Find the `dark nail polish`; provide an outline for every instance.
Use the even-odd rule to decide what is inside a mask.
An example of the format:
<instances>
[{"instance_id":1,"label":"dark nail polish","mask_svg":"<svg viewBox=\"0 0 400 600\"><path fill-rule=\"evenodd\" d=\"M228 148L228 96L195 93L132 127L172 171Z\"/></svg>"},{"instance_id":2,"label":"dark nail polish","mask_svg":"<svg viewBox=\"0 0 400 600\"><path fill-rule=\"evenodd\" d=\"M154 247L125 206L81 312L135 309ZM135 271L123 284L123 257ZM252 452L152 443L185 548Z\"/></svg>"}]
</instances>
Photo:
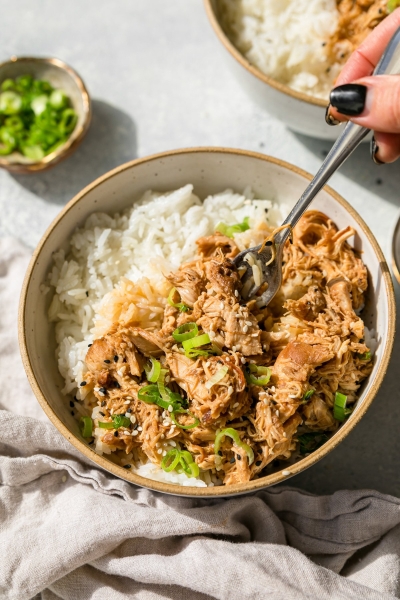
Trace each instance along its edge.
<instances>
[{"instance_id":1,"label":"dark nail polish","mask_svg":"<svg viewBox=\"0 0 400 600\"><path fill-rule=\"evenodd\" d=\"M379 146L377 146L374 136L371 141L370 146L371 157L373 161L376 165L380 165L385 164L376 157L378 156L376 156L379 150Z\"/></svg>"},{"instance_id":2,"label":"dark nail polish","mask_svg":"<svg viewBox=\"0 0 400 600\"><path fill-rule=\"evenodd\" d=\"M325 120L327 124L331 126L335 126L340 124L340 122L331 115L329 113L330 105L328 105L326 111L325 116Z\"/></svg>"},{"instance_id":3,"label":"dark nail polish","mask_svg":"<svg viewBox=\"0 0 400 600\"><path fill-rule=\"evenodd\" d=\"M356 84L346 84L333 89L330 94L330 104L335 107L339 113L349 116L355 116L359 115L363 112L365 104L367 90L367 86Z\"/></svg>"}]
</instances>

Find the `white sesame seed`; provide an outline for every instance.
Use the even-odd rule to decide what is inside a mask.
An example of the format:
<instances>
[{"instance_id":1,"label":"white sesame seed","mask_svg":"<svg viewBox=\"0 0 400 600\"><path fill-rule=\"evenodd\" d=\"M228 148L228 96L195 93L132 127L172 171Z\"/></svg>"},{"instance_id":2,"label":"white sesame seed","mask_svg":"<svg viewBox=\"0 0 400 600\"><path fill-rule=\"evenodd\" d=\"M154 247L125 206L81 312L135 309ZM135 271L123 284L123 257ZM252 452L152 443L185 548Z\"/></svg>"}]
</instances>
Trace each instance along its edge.
<instances>
[{"instance_id":1,"label":"white sesame seed","mask_svg":"<svg viewBox=\"0 0 400 600\"><path fill-rule=\"evenodd\" d=\"M111 415L113 415L114 411L113 407L110 412Z\"/></svg>"},{"instance_id":2,"label":"white sesame seed","mask_svg":"<svg viewBox=\"0 0 400 600\"><path fill-rule=\"evenodd\" d=\"M127 435L131 435L129 431L125 430L127 431L124 431L124 434Z\"/></svg>"},{"instance_id":3,"label":"white sesame seed","mask_svg":"<svg viewBox=\"0 0 400 600\"><path fill-rule=\"evenodd\" d=\"M130 418L131 423L134 424L136 423L136 419L135 415L131 415Z\"/></svg>"},{"instance_id":4,"label":"white sesame seed","mask_svg":"<svg viewBox=\"0 0 400 600\"><path fill-rule=\"evenodd\" d=\"M288 396L289 398L293 399L297 398L297 394L292 394Z\"/></svg>"},{"instance_id":5,"label":"white sesame seed","mask_svg":"<svg viewBox=\"0 0 400 600\"><path fill-rule=\"evenodd\" d=\"M234 387L230 386L228 388L228 393L230 396L233 392L233 388Z\"/></svg>"},{"instance_id":6,"label":"white sesame seed","mask_svg":"<svg viewBox=\"0 0 400 600\"><path fill-rule=\"evenodd\" d=\"M225 307L224 303L222 301L220 304L220 308L222 311Z\"/></svg>"},{"instance_id":7,"label":"white sesame seed","mask_svg":"<svg viewBox=\"0 0 400 600\"><path fill-rule=\"evenodd\" d=\"M252 324L252 322L250 321L245 321L245 324L249 326L249 328Z\"/></svg>"},{"instance_id":8,"label":"white sesame seed","mask_svg":"<svg viewBox=\"0 0 400 600\"><path fill-rule=\"evenodd\" d=\"M157 451L158 454L162 454L163 451L160 447Z\"/></svg>"},{"instance_id":9,"label":"white sesame seed","mask_svg":"<svg viewBox=\"0 0 400 600\"><path fill-rule=\"evenodd\" d=\"M130 401L133 399L132 396L128 396L130 395L126 396L126 398L129 402Z\"/></svg>"},{"instance_id":10,"label":"white sesame seed","mask_svg":"<svg viewBox=\"0 0 400 600\"><path fill-rule=\"evenodd\" d=\"M276 410L276 416L279 417L279 410Z\"/></svg>"},{"instance_id":11,"label":"white sesame seed","mask_svg":"<svg viewBox=\"0 0 400 600\"><path fill-rule=\"evenodd\" d=\"M239 297L239 294L238 290L235 290L234 293L236 297Z\"/></svg>"},{"instance_id":12,"label":"white sesame seed","mask_svg":"<svg viewBox=\"0 0 400 600\"><path fill-rule=\"evenodd\" d=\"M171 446L176 447L176 442L174 440L170 440L169 442Z\"/></svg>"},{"instance_id":13,"label":"white sesame seed","mask_svg":"<svg viewBox=\"0 0 400 600\"><path fill-rule=\"evenodd\" d=\"M165 439L165 436L163 432L160 437L161 439Z\"/></svg>"},{"instance_id":14,"label":"white sesame seed","mask_svg":"<svg viewBox=\"0 0 400 600\"><path fill-rule=\"evenodd\" d=\"M270 390L273 392L277 391L276 390L275 386L271 386Z\"/></svg>"},{"instance_id":15,"label":"white sesame seed","mask_svg":"<svg viewBox=\"0 0 400 600\"><path fill-rule=\"evenodd\" d=\"M160 447L160 443L158 442L155 444L158 449Z\"/></svg>"},{"instance_id":16,"label":"white sesame seed","mask_svg":"<svg viewBox=\"0 0 400 600\"><path fill-rule=\"evenodd\" d=\"M137 429L139 431L143 431L143 429L140 425Z\"/></svg>"},{"instance_id":17,"label":"white sesame seed","mask_svg":"<svg viewBox=\"0 0 400 600\"><path fill-rule=\"evenodd\" d=\"M236 352L236 346L232 346L232 351L235 352Z\"/></svg>"},{"instance_id":18,"label":"white sesame seed","mask_svg":"<svg viewBox=\"0 0 400 600\"><path fill-rule=\"evenodd\" d=\"M211 363L209 362L211 361L207 361L205 364L205 367L209 367Z\"/></svg>"},{"instance_id":19,"label":"white sesame seed","mask_svg":"<svg viewBox=\"0 0 400 600\"><path fill-rule=\"evenodd\" d=\"M287 435L285 431L283 434L284 439L285 438L287 438Z\"/></svg>"},{"instance_id":20,"label":"white sesame seed","mask_svg":"<svg viewBox=\"0 0 400 600\"><path fill-rule=\"evenodd\" d=\"M168 410L171 414L173 411L173 406L171 405L168 406Z\"/></svg>"},{"instance_id":21,"label":"white sesame seed","mask_svg":"<svg viewBox=\"0 0 400 600\"><path fill-rule=\"evenodd\" d=\"M137 436L139 432L136 430L135 430L132 432L132 436Z\"/></svg>"},{"instance_id":22,"label":"white sesame seed","mask_svg":"<svg viewBox=\"0 0 400 600\"><path fill-rule=\"evenodd\" d=\"M165 449L162 453L162 456L166 456L167 452Z\"/></svg>"},{"instance_id":23,"label":"white sesame seed","mask_svg":"<svg viewBox=\"0 0 400 600\"><path fill-rule=\"evenodd\" d=\"M239 402L237 402L233 404L233 408L235 408L239 406Z\"/></svg>"},{"instance_id":24,"label":"white sesame seed","mask_svg":"<svg viewBox=\"0 0 400 600\"><path fill-rule=\"evenodd\" d=\"M241 357L241 363L244 364L246 363L246 359L243 357Z\"/></svg>"},{"instance_id":25,"label":"white sesame seed","mask_svg":"<svg viewBox=\"0 0 400 600\"><path fill-rule=\"evenodd\" d=\"M283 470L282 473L283 476L287 476L292 474L292 472L288 470Z\"/></svg>"},{"instance_id":26,"label":"white sesame seed","mask_svg":"<svg viewBox=\"0 0 400 600\"><path fill-rule=\"evenodd\" d=\"M243 328L243 332L246 333L248 332L248 327L246 324Z\"/></svg>"},{"instance_id":27,"label":"white sesame seed","mask_svg":"<svg viewBox=\"0 0 400 600\"><path fill-rule=\"evenodd\" d=\"M130 404L130 400L127 400L125 401L124 402L125 405Z\"/></svg>"}]
</instances>

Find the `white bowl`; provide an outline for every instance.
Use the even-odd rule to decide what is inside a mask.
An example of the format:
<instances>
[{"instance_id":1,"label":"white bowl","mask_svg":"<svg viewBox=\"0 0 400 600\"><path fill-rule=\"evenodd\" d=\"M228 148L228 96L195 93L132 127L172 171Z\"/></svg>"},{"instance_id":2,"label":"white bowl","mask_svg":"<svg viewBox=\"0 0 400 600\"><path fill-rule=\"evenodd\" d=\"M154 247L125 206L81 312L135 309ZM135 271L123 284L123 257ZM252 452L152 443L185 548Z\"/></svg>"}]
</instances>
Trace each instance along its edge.
<instances>
[{"instance_id":1,"label":"white bowl","mask_svg":"<svg viewBox=\"0 0 400 600\"><path fill-rule=\"evenodd\" d=\"M60 392L64 384L57 368L53 325L49 324L47 316L50 294L44 295L39 291L52 263L52 253L61 247L67 249L71 233L94 211L113 213L129 206L147 190L168 191L192 182L196 194L203 198L230 188L240 192L250 184L257 197L294 203L303 191L311 178L309 174L285 162L252 152L219 148L199 148L172 151L133 161L114 170L95 181L71 200L47 230L33 255L25 280L21 296L19 320L19 330L21 353L29 381L38 400L51 421L64 436L79 450L98 465L119 477L148 488L173 494L205 497L235 495L252 491L280 482L308 468L338 445L355 426L369 407L383 379L389 360L394 337L395 305L392 283L387 265L378 244L366 224L351 206L330 188L324 188L313 203L313 207L327 213L340 228L352 225L356 231L354 245L362 254L369 271L370 285L367 304L363 316L368 327L377 330L378 346L372 373L364 384L355 410L339 430L318 450L289 467L248 483L229 486L208 488L182 487L142 478L98 455L90 448L79 433L77 421L70 414L69 402Z\"/></svg>"},{"instance_id":2,"label":"white bowl","mask_svg":"<svg viewBox=\"0 0 400 600\"><path fill-rule=\"evenodd\" d=\"M325 120L325 114L328 102L304 93L295 90L266 75L248 61L232 43L225 33L220 23L218 0L204 0L206 12L210 22L219 40L227 51L225 55L227 59L227 64L240 83L243 88L256 103L283 122L291 129L305 135L322 139L335 140L343 129L343 125L333 127L328 125Z\"/></svg>"}]
</instances>

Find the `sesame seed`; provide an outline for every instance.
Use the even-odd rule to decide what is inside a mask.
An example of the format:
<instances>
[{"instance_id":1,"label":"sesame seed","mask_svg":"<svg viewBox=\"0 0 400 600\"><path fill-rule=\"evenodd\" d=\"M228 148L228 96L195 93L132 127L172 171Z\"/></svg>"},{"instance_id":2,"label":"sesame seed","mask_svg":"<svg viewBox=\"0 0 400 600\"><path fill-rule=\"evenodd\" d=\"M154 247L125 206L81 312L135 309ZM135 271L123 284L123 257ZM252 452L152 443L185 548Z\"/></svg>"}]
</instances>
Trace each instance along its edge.
<instances>
[{"instance_id":1,"label":"sesame seed","mask_svg":"<svg viewBox=\"0 0 400 600\"><path fill-rule=\"evenodd\" d=\"M162 456L166 456L167 452L165 449L162 453Z\"/></svg>"},{"instance_id":2,"label":"sesame seed","mask_svg":"<svg viewBox=\"0 0 400 600\"><path fill-rule=\"evenodd\" d=\"M160 447L157 451L158 454L162 454L163 451Z\"/></svg>"},{"instance_id":3,"label":"sesame seed","mask_svg":"<svg viewBox=\"0 0 400 600\"><path fill-rule=\"evenodd\" d=\"M292 472L288 470L283 470L282 473L283 476L287 476L292 474Z\"/></svg>"},{"instance_id":4,"label":"sesame seed","mask_svg":"<svg viewBox=\"0 0 400 600\"><path fill-rule=\"evenodd\" d=\"M170 440L170 442L169 442L171 446L176 447L176 442L174 440Z\"/></svg>"},{"instance_id":5,"label":"sesame seed","mask_svg":"<svg viewBox=\"0 0 400 600\"><path fill-rule=\"evenodd\" d=\"M106 394L107 392L107 390L103 387L99 389L99 392L103 394Z\"/></svg>"},{"instance_id":6,"label":"sesame seed","mask_svg":"<svg viewBox=\"0 0 400 600\"><path fill-rule=\"evenodd\" d=\"M278 409L277 411L276 409L275 413L277 417L279 417L279 413L280 414Z\"/></svg>"},{"instance_id":7,"label":"sesame seed","mask_svg":"<svg viewBox=\"0 0 400 600\"><path fill-rule=\"evenodd\" d=\"M235 352L236 352L236 346L232 346L232 351Z\"/></svg>"},{"instance_id":8,"label":"sesame seed","mask_svg":"<svg viewBox=\"0 0 400 600\"><path fill-rule=\"evenodd\" d=\"M69 404L72 409L74 406L74 402L72 401L70 401Z\"/></svg>"},{"instance_id":9,"label":"sesame seed","mask_svg":"<svg viewBox=\"0 0 400 600\"><path fill-rule=\"evenodd\" d=\"M100 411L99 410L99 414L104 417L105 415L105 413L104 413Z\"/></svg>"},{"instance_id":10,"label":"sesame seed","mask_svg":"<svg viewBox=\"0 0 400 600\"><path fill-rule=\"evenodd\" d=\"M242 459L241 455L238 454L236 455L238 460L241 460Z\"/></svg>"},{"instance_id":11,"label":"sesame seed","mask_svg":"<svg viewBox=\"0 0 400 600\"><path fill-rule=\"evenodd\" d=\"M220 304L220 308L222 311L225 307L224 303L222 301Z\"/></svg>"},{"instance_id":12,"label":"sesame seed","mask_svg":"<svg viewBox=\"0 0 400 600\"><path fill-rule=\"evenodd\" d=\"M138 431L136 430L135 429L132 433L132 436L137 436L138 435Z\"/></svg>"},{"instance_id":13,"label":"sesame seed","mask_svg":"<svg viewBox=\"0 0 400 600\"><path fill-rule=\"evenodd\" d=\"M235 408L239 406L239 402L237 402L233 404L233 408Z\"/></svg>"},{"instance_id":14,"label":"sesame seed","mask_svg":"<svg viewBox=\"0 0 400 600\"><path fill-rule=\"evenodd\" d=\"M171 405L168 406L168 410L171 414L173 411L173 406Z\"/></svg>"},{"instance_id":15,"label":"sesame seed","mask_svg":"<svg viewBox=\"0 0 400 600\"><path fill-rule=\"evenodd\" d=\"M128 404L130 403L130 400L126 400L126 402L125 400L123 404L127 405Z\"/></svg>"},{"instance_id":16,"label":"sesame seed","mask_svg":"<svg viewBox=\"0 0 400 600\"><path fill-rule=\"evenodd\" d=\"M131 465L129 464L127 464L123 466L123 468L128 469L132 468L131 467Z\"/></svg>"},{"instance_id":17,"label":"sesame seed","mask_svg":"<svg viewBox=\"0 0 400 600\"><path fill-rule=\"evenodd\" d=\"M161 439L165 439L165 436L163 432L160 437Z\"/></svg>"},{"instance_id":18,"label":"sesame seed","mask_svg":"<svg viewBox=\"0 0 400 600\"><path fill-rule=\"evenodd\" d=\"M233 392L233 386L229 386L228 389L228 393L230 396Z\"/></svg>"},{"instance_id":19,"label":"sesame seed","mask_svg":"<svg viewBox=\"0 0 400 600\"><path fill-rule=\"evenodd\" d=\"M118 437L118 431L115 431L114 433L114 437Z\"/></svg>"},{"instance_id":20,"label":"sesame seed","mask_svg":"<svg viewBox=\"0 0 400 600\"><path fill-rule=\"evenodd\" d=\"M235 457L232 457L229 462L233 464L236 460Z\"/></svg>"},{"instance_id":21,"label":"sesame seed","mask_svg":"<svg viewBox=\"0 0 400 600\"><path fill-rule=\"evenodd\" d=\"M105 362L103 363L109 364L112 362L108 359L107 359L103 361Z\"/></svg>"},{"instance_id":22,"label":"sesame seed","mask_svg":"<svg viewBox=\"0 0 400 600\"><path fill-rule=\"evenodd\" d=\"M101 405L103 408L106 404L106 402L104 399L101 403Z\"/></svg>"},{"instance_id":23,"label":"sesame seed","mask_svg":"<svg viewBox=\"0 0 400 600\"><path fill-rule=\"evenodd\" d=\"M246 333L248 332L248 327L246 324L243 328L243 332Z\"/></svg>"},{"instance_id":24,"label":"sesame seed","mask_svg":"<svg viewBox=\"0 0 400 600\"><path fill-rule=\"evenodd\" d=\"M252 324L252 322L250 321L245 321L245 324L250 327Z\"/></svg>"},{"instance_id":25,"label":"sesame seed","mask_svg":"<svg viewBox=\"0 0 400 600\"><path fill-rule=\"evenodd\" d=\"M241 357L241 363L244 364L246 363L246 359L243 357Z\"/></svg>"},{"instance_id":26,"label":"sesame seed","mask_svg":"<svg viewBox=\"0 0 400 600\"><path fill-rule=\"evenodd\" d=\"M94 344L88 344L88 347L90 347Z\"/></svg>"},{"instance_id":27,"label":"sesame seed","mask_svg":"<svg viewBox=\"0 0 400 600\"><path fill-rule=\"evenodd\" d=\"M115 414L114 413L114 408L112 408L110 412L111 415Z\"/></svg>"},{"instance_id":28,"label":"sesame seed","mask_svg":"<svg viewBox=\"0 0 400 600\"><path fill-rule=\"evenodd\" d=\"M287 435L285 431L283 434L284 439L285 438L287 438Z\"/></svg>"},{"instance_id":29,"label":"sesame seed","mask_svg":"<svg viewBox=\"0 0 400 600\"><path fill-rule=\"evenodd\" d=\"M297 398L297 394L292 394L288 396L289 398L293 399Z\"/></svg>"},{"instance_id":30,"label":"sesame seed","mask_svg":"<svg viewBox=\"0 0 400 600\"><path fill-rule=\"evenodd\" d=\"M80 384L81 387L83 387L87 385L87 382L86 381L82 381Z\"/></svg>"},{"instance_id":31,"label":"sesame seed","mask_svg":"<svg viewBox=\"0 0 400 600\"><path fill-rule=\"evenodd\" d=\"M76 415L75 414L74 411L70 411L72 416Z\"/></svg>"},{"instance_id":32,"label":"sesame seed","mask_svg":"<svg viewBox=\"0 0 400 600\"><path fill-rule=\"evenodd\" d=\"M134 424L136 423L136 419L135 415L131 415L130 418L131 423Z\"/></svg>"},{"instance_id":33,"label":"sesame seed","mask_svg":"<svg viewBox=\"0 0 400 600\"><path fill-rule=\"evenodd\" d=\"M114 358L114 362L118 362L119 357L117 356L119 355L115 355Z\"/></svg>"},{"instance_id":34,"label":"sesame seed","mask_svg":"<svg viewBox=\"0 0 400 600\"><path fill-rule=\"evenodd\" d=\"M263 461L256 461L255 464L257 466L261 466L262 462Z\"/></svg>"},{"instance_id":35,"label":"sesame seed","mask_svg":"<svg viewBox=\"0 0 400 600\"><path fill-rule=\"evenodd\" d=\"M143 429L140 425L138 428L138 431L143 431Z\"/></svg>"},{"instance_id":36,"label":"sesame seed","mask_svg":"<svg viewBox=\"0 0 400 600\"><path fill-rule=\"evenodd\" d=\"M235 290L234 293L236 297L239 297L239 294L238 290Z\"/></svg>"}]
</instances>

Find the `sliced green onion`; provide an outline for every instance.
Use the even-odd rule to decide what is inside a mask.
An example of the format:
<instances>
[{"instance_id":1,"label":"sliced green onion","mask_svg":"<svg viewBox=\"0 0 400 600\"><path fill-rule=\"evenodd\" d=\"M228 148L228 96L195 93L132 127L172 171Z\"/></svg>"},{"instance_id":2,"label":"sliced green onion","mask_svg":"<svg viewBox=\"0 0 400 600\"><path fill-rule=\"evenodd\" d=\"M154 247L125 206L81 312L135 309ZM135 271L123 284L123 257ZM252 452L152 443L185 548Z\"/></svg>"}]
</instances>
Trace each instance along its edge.
<instances>
[{"instance_id":1,"label":"sliced green onion","mask_svg":"<svg viewBox=\"0 0 400 600\"><path fill-rule=\"evenodd\" d=\"M174 448L167 452L167 454L163 458L161 462L161 468L166 472L170 472L174 470L177 466L180 460L180 451L178 448Z\"/></svg>"},{"instance_id":2,"label":"sliced green onion","mask_svg":"<svg viewBox=\"0 0 400 600\"><path fill-rule=\"evenodd\" d=\"M131 422L129 418L123 415L119 414L115 415L112 415L113 422L114 424L114 428L117 429L121 427L125 427L125 428L130 426Z\"/></svg>"},{"instance_id":3,"label":"sliced green onion","mask_svg":"<svg viewBox=\"0 0 400 600\"><path fill-rule=\"evenodd\" d=\"M45 154L41 146L37 145L32 145L34 146L22 146L21 150L24 155L31 159L35 161L41 160L45 155Z\"/></svg>"},{"instance_id":4,"label":"sliced green onion","mask_svg":"<svg viewBox=\"0 0 400 600\"><path fill-rule=\"evenodd\" d=\"M81 416L80 419L80 427L81 433L83 437L92 437L93 425L92 419L88 416Z\"/></svg>"},{"instance_id":5,"label":"sliced green onion","mask_svg":"<svg viewBox=\"0 0 400 600\"><path fill-rule=\"evenodd\" d=\"M366 361L370 361L372 357L371 352L369 351L366 352L358 355L360 359L361 360Z\"/></svg>"},{"instance_id":6,"label":"sliced green onion","mask_svg":"<svg viewBox=\"0 0 400 600\"><path fill-rule=\"evenodd\" d=\"M114 423L112 422L99 422L98 425L100 428L107 429L114 429Z\"/></svg>"},{"instance_id":7,"label":"sliced green onion","mask_svg":"<svg viewBox=\"0 0 400 600\"><path fill-rule=\"evenodd\" d=\"M196 348L209 344L211 341L209 336L206 332L202 334L197 336L193 338L183 341L182 345L185 351L192 350L190 349Z\"/></svg>"},{"instance_id":8,"label":"sliced green onion","mask_svg":"<svg viewBox=\"0 0 400 600\"><path fill-rule=\"evenodd\" d=\"M387 6L387 10L389 14L390 13L393 12L396 8L400 6L400 0L388 0Z\"/></svg>"},{"instance_id":9,"label":"sliced green onion","mask_svg":"<svg viewBox=\"0 0 400 600\"><path fill-rule=\"evenodd\" d=\"M250 228L249 221L249 217L245 217L242 223L235 224L230 226L222 222L218 223L215 230L226 236L226 237L233 238L234 234L246 231Z\"/></svg>"},{"instance_id":10,"label":"sliced green onion","mask_svg":"<svg viewBox=\"0 0 400 600\"><path fill-rule=\"evenodd\" d=\"M73 109L67 108L62 112L61 119L59 126L59 128L62 134L68 134L72 132L76 125L78 117L76 113Z\"/></svg>"},{"instance_id":11,"label":"sliced green onion","mask_svg":"<svg viewBox=\"0 0 400 600\"><path fill-rule=\"evenodd\" d=\"M219 345L214 342L212 342L211 345L211 350L209 351L211 354L218 355L218 356L222 355L222 350Z\"/></svg>"},{"instance_id":12,"label":"sliced green onion","mask_svg":"<svg viewBox=\"0 0 400 600\"><path fill-rule=\"evenodd\" d=\"M161 365L159 361L151 357L150 359L151 363L151 368L146 368L146 365L145 368L146 376L148 381L154 383L156 383L159 377L161 370Z\"/></svg>"},{"instance_id":13,"label":"sliced green onion","mask_svg":"<svg viewBox=\"0 0 400 600\"><path fill-rule=\"evenodd\" d=\"M159 393L164 402L169 402L170 397L168 393L164 383L165 377L168 372L166 369L161 369L160 372L159 377L157 381L157 385Z\"/></svg>"},{"instance_id":14,"label":"sliced green onion","mask_svg":"<svg viewBox=\"0 0 400 600\"><path fill-rule=\"evenodd\" d=\"M2 128L0 131L0 155L6 155L11 153L15 148L17 144L17 141L14 135L8 129Z\"/></svg>"},{"instance_id":15,"label":"sliced green onion","mask_svg":"<svg viewBox=\"0 0 400 600\"><path fill-rule=\"evenodd\" d=\"M211 388L225 377L228 371L228 367L224 366L219 369L205 384L206 389L211 389Z\"/></svg>"},{"instance_id":16,"label":"sliced green onion","mask_svg":"<svg viewBox=\"0 0 400 600\"><path fill-rule=\"evenodd\" d=\"M352 413L353 409L351 408L347 408L347 396L339 392L335 392L335 399L333 409L333 414L335 419L341 422L345 421L348 416Z\"/></svg>"},{"instance_id":17,"label":"sliced green onion","mask_svg":"<svg viewBox=\"0 0 400 600\"><path fill-rule=\"evenodd\" d=\"M315 392L315 389L310 389L304 394L303 399L305 401L309 400Z\"/></svg>"},{"instance_id":18,"label":"sliced green onion","mask_svg":"<svg viewBox=\"0 0 400 600\"><path fill-rule=\"evenodd\" d=\"M198 333L198 328L197 324L193 322L189 322L178 327L172 334L172 336L176 341L181 342L188 340L195 337Z\"/></svg>"},{"instance_id":19,"label":"sliced green onion","mask_svg":"<svg viewBox=\"0 0 400 600\"><path fill-rule=\"evenodd\" d=\"M194 428L198 426L200 422L198 418L187 410L185 409L176 409L170 415L171 419L175 425L182 429L190 429ZM177 415L178 414L186 414L190 416L195 420L194 423L187 425L183 425L178 422L175 415Z\"/></svg>"},{"instance_id":20,"label":"sliced green onion","mask_svg":"<svg viewBox=\"0 0 400 600\"><path fill-rule=\"evenodd\" d=\"M68 103L68 98L64 91L60 89L56 89L51 93L49 98L49 102L52 107L56 109L60 109L66 107Z\"/></svg>"},{"instance_id":21,"label":"sliced green onion","mask_svg":"<svg viewBox=\"0 0 400 600\"><path fill-rule=\"evenodd\" d=\"M218 455L222 439L226 436L230 437L238 447L242 448L246 453L248 457L249 466L253 463L254 459L254 453L251 447L245 443L241 441L240 437L238 433L235 429L231 428L226 428L219 432L216 436L214 444L214 454Z\"/></svg>"},{"instance_id":22,"label":"sliced green onion","mask_svg":"<svg viewBox=\"0 0 400 600\"><path fill-rule=\"evenodd\" d=\"M193 460L193 456L187 451L181 451L180 456L180 464L184 472L190 477L197 477L199 474L199 468L197 464Z\"/></svg>"},{"instance_id":23,"label":"sliced green onion","mask_svg":"<svg viewBox=\"0 0 400 600\"><path fill-rule=\"evenodd\" d=\"M138 392L138 399L146 403L151 404L157 403L157 401L160 396L157 385L147 385L140 388Z\"/></svg>"},{"instance_id":24,"label":"sliced green onion","mask_svg":"<svg viewBox=\"0 0 400 600\"><path fill-rule=\"evenodd\" d=\"M41 95L34 98L31 103L31 107L36 116L37 116L44 112L46 108L48 100L48 96L46 95Z\"/></svg>"},{"instance_id":25,"label":"sliced green onion","mask_svg":"<svg viewBox=\"0 0 400 600\"><path fill-rule=\"evenodd\" d=\"M247 382L251 384L260 386L264 387L269 383L272 372L269 367L264 367L255 365L250 363L245 371L245 377ZM261 376L257 377L254 374L254 373Z\"/></svg>"},{"instance_id":26,"label":"sliced green onion","mask_svg":"<svg viewBox=\"0 0 400 600\"><path fill-rule=\"evenodd\" d=\"M0 112L6 115L11 115L15 114L19 112L22 106L22 99L20 95L12 91L5 91L0 94Z\"/></svg>"},{"instance_id":27,"label":"sliced green onion","mask_svg":"<svg viewBox=\"0 0 400 600\"><path fill-rule=\"evenodd\" d=\"M3 81L1 85L1 89L2 91L6 91L11 90L15 88L15 82L11 79L7 79Z\"/></svg>"},{"instance_id":28,"label":"sliced green onion","mask_svg":"<svg viewBox=\"0 0 400 600\"><path fill-rule=\"evenodd\" d=\"M177 303L176 304L173 300L175 293L178 293L175 287L173 288L172 288L168 296L167 300L168 304L169 304L174 307L179 309L180 312L186 312L191 309L190 308L190 307L181 302Z\"/></svg>"}]
</instances>

